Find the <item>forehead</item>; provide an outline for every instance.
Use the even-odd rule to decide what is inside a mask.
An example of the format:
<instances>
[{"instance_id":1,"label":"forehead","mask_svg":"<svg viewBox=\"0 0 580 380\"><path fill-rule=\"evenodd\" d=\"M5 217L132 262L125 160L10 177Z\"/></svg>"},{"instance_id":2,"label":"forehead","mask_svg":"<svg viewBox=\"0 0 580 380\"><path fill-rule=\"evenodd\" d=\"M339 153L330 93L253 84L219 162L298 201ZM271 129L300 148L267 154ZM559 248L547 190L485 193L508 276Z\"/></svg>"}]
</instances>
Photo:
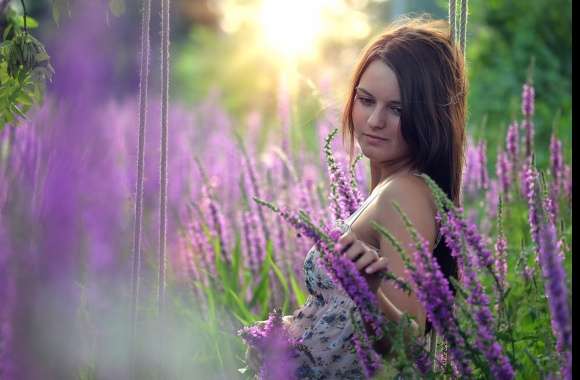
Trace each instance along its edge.
<instances>
[{"instance_id":1,"label":"forehead","mask_svg":"<svg viewBox=\"0 0 580 380\"><path fill-rule=\"evenodd\" d=\"M375 60L369 64L363 73L359 82L359 87L361 87L379 100L390 101L396 100L400 102L400 91L397 76L391 68L383 62L379 60Z\"/></svg>"}]
</instances>

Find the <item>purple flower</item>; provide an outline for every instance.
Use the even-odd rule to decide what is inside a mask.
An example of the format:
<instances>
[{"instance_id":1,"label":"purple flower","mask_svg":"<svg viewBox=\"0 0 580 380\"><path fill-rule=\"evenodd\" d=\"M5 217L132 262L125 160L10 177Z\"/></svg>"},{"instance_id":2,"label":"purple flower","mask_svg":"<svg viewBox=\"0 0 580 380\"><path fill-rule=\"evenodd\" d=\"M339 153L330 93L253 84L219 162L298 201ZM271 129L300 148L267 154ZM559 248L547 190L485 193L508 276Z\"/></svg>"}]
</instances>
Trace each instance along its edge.
<instances>
[{"instance_id":1,"label":"purple flower","mask_svg":"<svg viewBox=\"0 0 580 380\"><path fill-rule=\"evenodd\" d=\"M200 255L200 261L205 270L207 270L210 278L215 278L216 274L215 261L214 251L206 236L203 231L203 229L200 220L196 220L191 223L189 231L189 237L195 249L195 254Z\"/></svg>"},{"instance_id":2,"label":"purple flower","mask_svg":"<svg viewBox=\"0 0 580 380\"><path fill-rule=\"evenodd\" d=\"M563 180L564 174L564 166L562 150L562 145L561 141L557 138L554 132L551 137L550 146L550 161L552 178L554 185L555 192L555 196L557 197L561 188Z\"/></svg>"},{"instance_id":3,"label":"purple flower","mask_svg":"<svg viewBox=\"0 0 580 380\"><path fill-rule=\"evenodd\" d=\"M535 273L535 272L534 268L526 265L523 270L522 273L522 275L525 281L527 282L531 282Z\"/></svg>"},{"instance_id":4,"label":"purple flower","mask_svg":"<svg viewBox=\"0 0 580 380\"><path fill-rule=\"evenodd\" d=\"M498 180L494 179L489 182L489 186L485 196L487 212L488 219L481 220L481 229L484 231L489 231L489 220L493 220L497 215L497 209L501 190L500 189L501 185Z\"/></svg>"},{"instance_id":5,"label":"purple flower","mask_svg":"<svg viewBox=\"0 0 580 380\"><path fill-rule=\"evenodd\" d=\"M465 229L466 223L450 211L448 213L447 226L442 227L442 231L454 256L462 258L463 275L461 280L468 294L467 301L473 313L476 323L475 345L484 355L487 359L494 377L500 379L510 379L514 377L514 373L508 358L502 354L502 348L495 337L493 316L489 308L489 300L477 275L476 257L481 261L481 255L473 255L465 248L469 247L481 250L481 242L473 232L473 225ZM463 244L464 239L468 244L467 246Z\"/></svg>"},{"instance_id":6,"label":"purple flower","mask_svg":"<svg viewBox=\"0 0 580 380\"><path fill-rule=\"evenodd\" d=\"M528 157L532 154L533 148L534 128L534 124L532 120L531 120L534 113L534 89L532 85L528 83L523 85L522 98L522 112L524 116L524 120L522 126L525 132L526 150L526 157Z\"/></svg>"},{"instance_id":7,"label":"purple flower","mask_svg":"<svg viewBox=\"0 0 580 380\"><path fill-rule=\"evenodd\" d=\"M491 267L493 260L491 252L486 246L483 236L478 232L476 224L472 221L468 222L454 214L453 212L449 212L448 217L451 224L455 224L456 226L454 231L461 231L468 245L474 249L477 258L476 263L479 268Z\"/></svg>"},{"instance_id":8,"label":"purple flower","mask_svg":"<svg viewBox=\"0 0 580 380\"><path fill-rule=\"evenodd\" d=\"M258 375L260 379L269 380L295 378L294 374L297 368L296 358L298 347L301 346L301 341L295 339L290 336L284 327L280 312L274 311L264 323L257 325L241 328L238 333L246 342L249 346L257 350L261 358L261 364Z\"/></svg>"},{"instance_id":9,"label":"purple flower","mask_svg":"<svg viewBox=\"0 0 580 380\"><path fill-rule=\"evenodd\" d=\"M481 172L478 146L474 145L470 136L468 139L465 157L464 167L462 172L463 174L462 182L463 192L468 196L473 197L477 196L480 186Z\"/></svg>"},{"instance_id":10,"label":"purple flower","mask_svg":"<svg viewBox=\"0 0 580 380\"><path fill-rule=\"evenodd\" d=\"M515 121L510 124L507 132L506 139L506 151L509 156L512 166L514 169L518 167L519 147L519 124Z\"/></svg>"},{"instance_id":11,"label":"purple flower","mask_svg":"<svg viewBox=\"0 0 580 380\"><path fill-rule=\"evenodd\" d=\"M558 238L555 225L548 219L544 219L538 226L538 245L539 263L543 273L545 292L547 297L552 318L552 328L557 341L557 348L559 352L563 354L572 349L572 338L571 313L568 301L566 275L562 260L564 255L561 252L561 243ZM541 204L541 197L536 192L533 194L535 207L539 216L542 215Z\"/></svg>"},{"instance_id":12,"label":"purple flower","mask_svg":"<svg viewBox=\"0 0 580 380\"><path fill-rule=\"evenodd\" d=\"M219 243L220 250L220 254L225 263L229 266L231 259L229 249L229 238L228 229L224 218L220 208L215 201L206 185L204 185L202 189L203 197L206 209L209 213L209 226L212 233Z\"/></svg>"},{"instance_id":13,"label":"purple flower","mask_svg":"<svg viewBox=\"0 0 580 380\"><path fill-rule=\"evenodd\" d=\"M514 375L513 369L508 359L502 352L502 347L498 342L494 332L494 319L489 307L489 300L479 280L470 255L466 255L467 258L465 268L465 282L470 292L467 301L474 312L477 333L475 337L476 345L483 353L488 361L495 379L512 379Z\"/></svg>"},{"instance_id":14,"label":"purple flower","mask_svg":"<svg viewBox=\"0 0 580 380\"><path fill-rule=\"evenodd\" d=\"M537 173L535 169L530 160L528 160L525 175L525 182L526 198L528 205L528 220L530 225L530 229L532 240L537 249L539 246L539 237L538 233L539 225L539 218L538 213L539 211L536 202L536 196L538 196L536 188Z\"/></svg>"},{"instance_id":15,"label":"purple flower","mask_svg":"<svg viewBox=\"0 0 580 380\"><path fill-rule=\"evenodd\" d=\"M415 354L415 358L414 362L419 372L423 377L427 376L433 372L433 361L426 350L422 350Z\"/></svg>"},{"instance_id":16,"label":"purple flower","mask_svg":"<svg viewBox=\"0 0 580 380\"><path fill-rule=\"evenodd\" d=\"M365 334L357 334L355 333L352 340L357 356L360 360L360 364L364 371L366 378L372 378L381 367L381 357L371 348L368 340Z\"/></svg>"},{"instance_id":17,"label":"purple flower","mask_svg":"<svg viewBox=\"0 0 580 380\"><path fill-rule=\"evenodd\" d=\"M242 226L245 245L244 256L246 267L250 269L254 275L258 274L265 256L265 243L263 240L263 236L259 230L259 221L254 213L248 210L242 211Z\"/></svg>"},{"instance_id":18,"label":"purple flower","mask_svg":"<svg viewBox=\"0 0 580 380\"><path fill-rule=\"evenodd\" d=\"M498 234L495 246L495 265L496 271L498 275L498 279L503 288L505 288L506 282L506 277L508 269L507 254L507 240L503 234Z\"/></svg>"},{"instance_id":19,"label":"purple flower","mask_svg":"<svg viewBox=\"0 0 580 380\"><path fill-rule=\"evenodd\" d=\"M425 309L427 317L435 330L443 339L449 343L451 360L456 366L457 370L462 377L469 376L472 372L469 360L465 355L465 342L460 332L460 328L453 310L454 300L448 283L430 249L429 244L425 239L421 239L420 249L415 248L412 259L415 270L405 269L415 285L417 297Z\"/></svg>"},{"instance_id":20,"label":"purple flower","mask_svg":"<svg viewBox=\"0 0 580 380\"><path fill-rule=\"evenodd\" d=\"M257 176L253 161L243 147L242 152L244 156L245 167L248 174L250 184L252 192L254 197L261 198L260 187L258 183L258 176ZM270 238L270 232L264 215L262 209L258 206L257 212L261 222L262 227L265 241L266 240L267 242Z\"/></svg>"},{"instance_id":21,"label":"purple flower","mask_svg":"<svg viewBox=\"0 0 580 380\"><path fill-rule=\"evenodd\" d=\"M480 173L479 171L480 179L480 188L486 191L489 185L489 179L487 167L486 143L485 141L481 141L478 146L478 155L479 165Z\"/></svg>"},{"instance_id":22,"label":"purple flower","mask_svg":"<svg viewBox=\"0 0 580 380\"><path fill-rule=\"evenodd\" d=\"M512 181L511 174L512 176L512 164L510 161L508 153L499 151L496 164L496 173L501 193L505 195L506 199L509 199L510 193L510 185Z\"/></svg>"},{"instance_id":23,"label":"purple flower","mask_svg":"<svg viewBox=\"0 0 580 380\"><path fill-rule=\"evenodd\" d=\"M357 169L357 162L363 157L362 153L361 155L357 156L351 167L350 174L351 181L350 182L350 187L353 195L358 206L363 203L364 199L359 187L362 181L361 177L361 171Z\"/></svg>"},{"instance_id":24,"label":"purple flower","mask_svg":"<svg viewBox=\"0 0 580 380\"><path fill-rule=\"evenodd\" d=\"M564 193L571 202L572 198L572 173L571 166L566 164L564 165L563 186Z\"/></svg>"},{"instance_id":25,"label":"purple flower","mask_svg":"<svg viewBox=\"0 0 580 380\"><path fill-rule=\"evenodd\" d=\"M550 184L545 198L543 199L544 203L543 205L550 219L551 223L556 224L558 217L559 213L558 204L558 200L556 195L556 191L554 184Z\"/></svg>"},{"instance_id":26,"label":"purple flower","mask_svg":"<svg viewBox=\"0 0 580 380\"><path fill-rule=\"evenodd\" d=\"M530 83L526 83L523 85L522 96L522 113L525 117L529 117L533 116L534 112L534 101L535 93L533 85Z\"/></svg>"},{"instance_id":27,"label":"purple flower","mask_svg":"<svg viewBox=\"0 0 580 380\"><path fill-rule=\"evenodd\" d=\"M360 273L353 261L342 255L331 254L328 255L330 263L330 273L332 278L342 287L358 308L364 322L370 329L374 337L382 337L382 327L385 321L383 315L378 307L378 300L376 295L369 288L367 281Z\"/></svg>"},{"instance_id":28,"label":"purple flower","mask_svg":"<svg viewBox=\"0 0 580 380\"><path fill-rule=\"evenodd\" d=\"M326 139L324 150L328 167L331 191L330 198L334 213L335 218L344 220L345 219L357 210L360 205L346 176L340 165L336 162L330 144L339 129L334 129Z\"/></svg>"}]
</instances>

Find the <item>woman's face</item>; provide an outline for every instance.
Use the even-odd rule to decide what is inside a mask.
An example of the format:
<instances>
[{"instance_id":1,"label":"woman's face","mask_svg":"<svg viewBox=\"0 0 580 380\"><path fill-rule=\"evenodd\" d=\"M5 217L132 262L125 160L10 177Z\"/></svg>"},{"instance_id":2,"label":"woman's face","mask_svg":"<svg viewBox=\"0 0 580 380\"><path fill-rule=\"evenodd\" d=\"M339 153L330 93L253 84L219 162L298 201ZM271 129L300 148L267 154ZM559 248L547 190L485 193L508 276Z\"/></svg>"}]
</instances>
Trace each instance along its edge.
<instances>
[{"instance_id":1,"label":"woman's face","mask_svg":"<svg viewBox=\"0 0 580 380\"><path fill-rule=\"evenodd\" d=\"M400 120L401 110L401 100L398 79L389 66L379 60L374 60L363 73L355 92L355 97L352 112L352 118L354 126L354 133L364 155L379 164L394 164L409 157L409 147L402 137Z\"/></svg>"}]
</instances>

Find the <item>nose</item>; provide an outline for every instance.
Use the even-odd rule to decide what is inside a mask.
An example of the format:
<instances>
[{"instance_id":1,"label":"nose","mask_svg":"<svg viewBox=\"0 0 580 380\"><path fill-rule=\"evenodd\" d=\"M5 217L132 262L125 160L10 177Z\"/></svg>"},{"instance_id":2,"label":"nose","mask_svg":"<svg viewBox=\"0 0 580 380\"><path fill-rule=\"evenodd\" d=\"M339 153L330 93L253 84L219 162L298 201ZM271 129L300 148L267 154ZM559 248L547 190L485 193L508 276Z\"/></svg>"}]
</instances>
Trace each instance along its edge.
<instances>
[{"instance_id":1,"label":"nose","mask_svg":"<svg viewBox=\"0 0 580 380\"><path fill-rule=\"evenodd\" d=\"M369 127L376 128L383 128L385 125L385 121L386 123L381 107L375 107L369 116L367 120L367 125L368 123Z\"/></svg>"}]
</instances>

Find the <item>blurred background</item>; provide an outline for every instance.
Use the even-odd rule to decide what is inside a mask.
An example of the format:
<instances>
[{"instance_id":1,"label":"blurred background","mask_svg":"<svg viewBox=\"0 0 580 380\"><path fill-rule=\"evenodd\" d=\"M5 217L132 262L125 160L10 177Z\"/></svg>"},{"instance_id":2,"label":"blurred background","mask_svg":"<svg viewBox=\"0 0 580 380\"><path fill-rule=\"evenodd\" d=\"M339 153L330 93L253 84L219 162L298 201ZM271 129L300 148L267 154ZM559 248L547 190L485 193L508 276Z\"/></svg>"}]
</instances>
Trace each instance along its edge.
<instances>
[{"instance_id":1,"label":"blurred background","mask_svg":"<svg viewBox=\"0 0 580 380\"><path fill-rule=\"evenodd\" d=\"M341 110L344 92L357 56L367 41L393 20L402 15L428 13L434 18L447 19L449 2L441 0L331 0L309 1L257 0L172 0L171 8L171 101L191 106L213 93L239 126L257 112L262 116L264 140L267 134L279 127L279 108L291 104L287 111L292 119L292 141L297 145L300 137L306 137L299 143L314 149L311 121L325 109ZM567 141L571 135L571 0L498 1L469 3L466 57L470 84L469 101L469 130L476 139L482 137L489 139L489 153L494 154L498 136L502 136L509 123L519 117L522 85L530 74L536 91L536 134L539 142L547 142L556 114L561 116L559 135ZM98 0L109 5L106 14L96 15L105 29L98 42L109 46L107 94L118 97L136 91L138 72L140 1L114 0ZM59 9L61 24L75 18L75 5L83 4L83 0L26 0L30 15L39 21L39 27L32 33L49 46L57 44L65 30L53 21L54 9ZM160 2L154 2L152 28L152 94L158 93L159 27ZM20 8L20 1L8 1L9 7ZM544 163L548 157L539 151L537 159ZM57 58L60 51L49 48L49 54Z\"/></svg>"},{"instance_id":2,"label":"blurred background","mask_svg":"<svg viewBox=\"0 0 580 380\"><path fill-rule=\"evenodd\" d=\"M326 136L338 123L354 64L366 43L392 21L404 15L430 14L433 18L448 19L447 1L407 0L171 0L168 228L168 287L173 323L164 347L153 333L157 305L160 95L160 1L152 1L150 83L147 121L141 286L139 313L141 378L152 378L160 363L170 371L165 378L233 379L243 364L243 345L235 333L241 326L266 317L274 306L288 313L304 301L302 266L311 243L299 237L273 212L262 214L249 197L253 195L295 208L305 208L324 219L328 211L328 173L322 148ZM133 238L137 151L141 5L140 0L24 0L31 34L45 46L55 73L40 102L17 98L31 110L0 127L0 299L0 379L127 378L129 285ZM563 156L552 172L563 204L560 229L569 240L571 233L571 168L571 140L571 0L488 0L469 2L466 61L469 80L468 131L472 142L486 142L477 164L477 171L495 172L498 154L504 148L509 124L522 121L522 85L528 80L535 88L534 153L538 168L550 167L550 136L560 139ZM494 234L499 180L488 186L476 178L466 178L470 207L484 232ZM512 250L529 243L527 205L518 197L510 207L509 237ZM0 0L0 37L9 35L8 25L23 25L21 0ZM270 255L280 270L260 273L252 254ZM544 309L522 325L528 331L538 331L539 323L549 327L548 312ZM367 194L366 164L352 171L363 197ZM332 144L338 162L346 168L346 155L338 138ZM525 343L535 357L546 352L544 341ZM0 109L6 104L7 87L0 89ZM0 62L0 82L7 80L5 64ZM522 360L522 368L534 368L526 355ZM511 260L525 263L519 250ZM522 286L516 294L528 295Z\"/></svg>"}]
</instances>

